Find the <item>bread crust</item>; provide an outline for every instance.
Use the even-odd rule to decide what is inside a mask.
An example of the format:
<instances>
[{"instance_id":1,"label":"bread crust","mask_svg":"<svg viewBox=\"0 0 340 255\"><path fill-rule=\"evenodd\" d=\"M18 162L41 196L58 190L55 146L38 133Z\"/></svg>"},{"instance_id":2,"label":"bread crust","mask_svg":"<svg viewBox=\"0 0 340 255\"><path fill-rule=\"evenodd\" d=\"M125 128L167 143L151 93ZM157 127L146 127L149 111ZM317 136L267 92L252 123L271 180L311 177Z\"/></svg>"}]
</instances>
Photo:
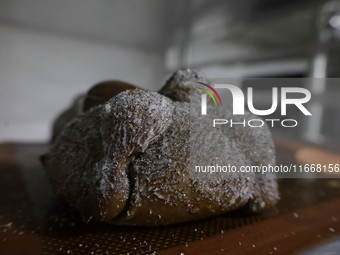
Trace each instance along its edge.
<instances>
[{"instance_id":1,"label":"bread crust","mask_svg":"<svg viewBox=\"0 0 340 255\"><path fill-rule=\"evenodd\" d=\"M269 129L265 126L259 129L243 128L218 128L206 131L206 125L197 125L202 122L199 105L173 101L158 93L135 89L121 92L104 104L92 108L67 124L51 147L50 151L44 158L43 163L51 183L59 195L70 205L78 209L85 220L104 221L116 224L133 225L146 225L150 226L171 224L186 221L196 220L230 211L245 206L252 211L259 211L272 207L279 199L276 177L269 175L260 177L253 174L244 175L239 173L210 175L193 172L193 164L203 164L214 158L220 164L244 165L275 164L275 152ZM230 111L222 108L212 108L208 110L213 113L210 118L203 120L209 122L213 116L231 116ZM209 140L199 138L208 134L219 142L213 143ZM252 114L246 114L245 119L253 118Z\"/></svg>"}]
</instances>

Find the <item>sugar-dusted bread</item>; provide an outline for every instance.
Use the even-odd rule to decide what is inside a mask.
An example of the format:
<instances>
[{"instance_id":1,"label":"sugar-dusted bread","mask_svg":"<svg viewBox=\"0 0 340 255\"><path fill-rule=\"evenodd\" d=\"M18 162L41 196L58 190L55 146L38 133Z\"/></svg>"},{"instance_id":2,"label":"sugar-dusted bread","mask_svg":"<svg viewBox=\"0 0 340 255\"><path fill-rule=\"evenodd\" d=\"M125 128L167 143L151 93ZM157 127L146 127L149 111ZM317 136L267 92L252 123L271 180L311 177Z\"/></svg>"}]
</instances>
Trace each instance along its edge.
<instances>
[{"instance_id":1,"label":"sugar-dusted bread","mask_svg":"<svg viewBox=\"0 0 340 255\"><path fill-rule=\"evenodd\" d=\"M279 197L275 176L237 173L198 173L195 169L195 165L213 164L242 166L246 165L275 164L275 154L273 142L268 128L232 127L222 127L207 129L206 124L216 116L236 117L227 109L213 107L209 108L210 117L202 118L199 104L183 102L176 102L159 93L136 89L129 89L118 94L107 101L90 109L67 124L51 146L50 152L42 157L44 167L51 183L60 197L70 205L78 209L85 220L103 221L116 224L135 225L164 225L186 221L196 220L230 211L242 207L255 212L274 206ZM182 96L186 97L180 87L175 93L168 92L164 94L178 95L174 98L180 101ZM250 113L242 117L246 119L255 118Z\"/></svg>"}]
</instances>

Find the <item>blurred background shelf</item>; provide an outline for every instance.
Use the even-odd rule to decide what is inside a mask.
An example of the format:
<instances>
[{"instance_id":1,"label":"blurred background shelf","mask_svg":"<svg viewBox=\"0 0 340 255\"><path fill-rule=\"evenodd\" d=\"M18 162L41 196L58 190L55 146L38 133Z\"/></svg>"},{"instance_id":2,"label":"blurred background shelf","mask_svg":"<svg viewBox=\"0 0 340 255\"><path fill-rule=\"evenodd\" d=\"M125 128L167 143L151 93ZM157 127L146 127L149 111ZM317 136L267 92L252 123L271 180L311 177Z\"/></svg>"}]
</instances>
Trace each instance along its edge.
<instances>
[{"instance_id":1,"label":"blurred background shelf","mask_svg":"<svg viewBox=\"0 0 340 255\"><path fill-rule=\"evenodd\" d=\"M237 78L237 85L246 89L245 79L265 77L298 78L321 78L318 83L312 82L303 85L314 94L309 104L314 119L303 124L298 132L284 132L278 129L273 129L275 138L287 138L320 144L340 141L339 87L335 78L332 85L323 84L322 78L340 77L340 1L308 0L229 0L189 0L183 1L131 0L99 1L81 0L70 1L14 0L0 0L0 141L47 141L50 137L52 122L59 113L70 105L73 99L99 81L111 79L123 80L150 90L158 90L173 71L183 67L199 67L209 78ZM269 95L270 90L256 86L255 105L260 108L267 106L263 98ZM293 108L292 115L299 114Z\"/></svg>"}]
</instances>

